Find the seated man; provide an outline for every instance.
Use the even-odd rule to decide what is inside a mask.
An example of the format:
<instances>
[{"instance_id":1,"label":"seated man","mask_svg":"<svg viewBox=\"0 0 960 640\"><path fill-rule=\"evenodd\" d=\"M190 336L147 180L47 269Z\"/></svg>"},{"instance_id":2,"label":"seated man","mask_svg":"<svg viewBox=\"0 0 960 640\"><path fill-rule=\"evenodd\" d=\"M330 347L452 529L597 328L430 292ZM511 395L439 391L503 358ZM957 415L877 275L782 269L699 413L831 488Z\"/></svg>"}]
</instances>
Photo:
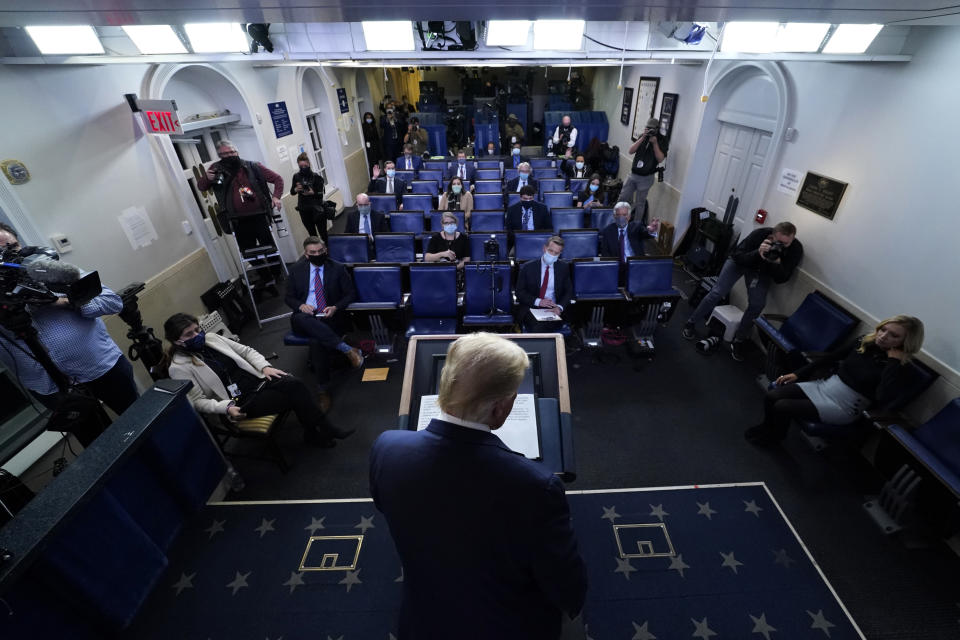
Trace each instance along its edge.
<instances>
[{"instance_id":1,"label":"seated man","mask_svg":"<svg viewBox=\"0 0 960 640\"><path fill-rule=\"evenodd\" d=\"M422 158L418 155L414 153L413 145L406 143L403 147L403 154L396 159L395 167L405 171L414 171L415 178L422 166Z\"/></svg>"},{"instance_id":2,"label":"seated man","mask_svg":"<svg viewBox=\"0 0 960 640\"><path fill-rule=\"evenodd\" d=\"M518 172L517 176L507 182L504 190L505 194L510 193L515 193L520 192L523 187L529 185L534 189L535 194L538 190L539 185L537 180L533 178L531 165L527 162L522 162L517 167Z\"/></svg>"},{"instance_id":3,"label":"seated man","mask_svg":"<svg viewBox=\"0 0 960 640\"><path fill-rule=\"evenodd\" d=\"M560 321L537 321L529 310L534 308L547 310L559 318L570 304L572 293L571 271L568 263L558 259L563 250L564 240L559 236L552 236L544 247L544 253L540 260L531 260L522 265L517 275L516 290L518 320L529 332L557 332L560 325Z\"/></svg>"},{"instance_id":4,"label":"seated man","mask_svg":"<svg viewBox=\"0 0 960 640\"><path fill-rule=\"evenodd\" d=\"M448 182L454 177L459 177L464 181L470 183L470 190L473 191L476 178L476 167L473 161L467 162L465 151L461 150L457 152L456 162L452 163L447 169L444 176L444 180Z\"/></svg>"},{"instance_id":5,"label":"seated man","mask_svg":"<svg viewBox=\"0 0 960 640\"><path fill-rule=\"evenodd\" d=\"M375 234L388 231L386 216L381 212L371 211L369 196L365 193L359 193L356 199L356 206L347 213L345 233L366 233L372 240Z\"/></svg>"},{"instance_id":6,"label":"seated man","mask_svg":"<svg viewBox=\"0 0 960 640\"><path fill-rule=\"evenodd\" d=\"M498 155L496 149L496 144L493 142L488 142L486 149L485 155L488 157L495 157Z\"/></svg>"},{"instance_id":7,"label":"seated man","mask_svg":"<svg viewBox=\"0 0 960 640\"><path fill-rule=\"evenodd\" d=\"M403 178L395 177L396 170L395 163L391 160L384 161L384 171L385 175L381 176L379 165L374 165L372 178L368 185L367 192L371 193L394 194L396 197L396 208L402 211L402 195L408 190L408 184Z\"/></svg>"},{"instance_id":8,"label":"seated man","mask_svg":"<svg viewBox=\"0 0 960 640\"><path fill-rule=\"evenodd\" d=\"M552 222L549 211L545 205L534 200L536 192L535 188L529 185L520 189L520 201L508 208L506 219L506 231L521 231L544 230L552 229Z\"/></svg>"},{"instance_id":9,"label":"seated man","mask_svg":"<svg viewBox=\"0 0 960 640\"><path fill-rule=\"evenodd\" d=\"M319 237L311 236L303 241L305 260L297 262L290 270L285 301L292 310L291 326L295 334L310 338L310 353L319 383L321 393L325 395L330 379L329 356L337 352L344 354L354 368L362 367L364 360L360 351L347 345L341 337L346 331L346 308L356 298L352 279L345 266L328 258L326 245Z\"/></svg>"},{"instance_id":10,"label":"seated man","mask_svg":"<svg viewBox=\"0 0 960 640\"><path fill-rule=\"evenodd\" d=\"M616 203L614 207L613 222L605 227L601 232L601 240L600 255L604 257L618 257L624 264L630 256L645 256L644 239L651 237L646 227L641 222L631 222L631 204L622 201Z\"/></svg>"},{"instance_id":11,"label":"seated man","mask_svg":"<svg viewBox=\"0 0 960 640\"><path fill-rule=\"evenodd\" d=\"M521 144L519 142L512 144L510 160L505 165L511 168L518 169L521 164L529 163L529 159L521 154Z\"/></svg>"}]
</instances>

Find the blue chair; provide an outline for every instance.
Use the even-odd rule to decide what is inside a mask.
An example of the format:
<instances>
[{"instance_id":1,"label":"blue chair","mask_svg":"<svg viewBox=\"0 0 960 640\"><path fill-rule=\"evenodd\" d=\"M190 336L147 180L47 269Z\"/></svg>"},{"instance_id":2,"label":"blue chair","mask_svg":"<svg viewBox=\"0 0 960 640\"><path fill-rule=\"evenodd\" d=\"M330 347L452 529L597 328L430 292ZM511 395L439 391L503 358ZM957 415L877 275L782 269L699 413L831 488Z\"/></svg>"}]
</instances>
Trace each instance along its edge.
<instances>
[{"instance_id":1,"label":"blue chair","mask_svg":"<svg viewBox=\"0 0 960 640\"><path fill-rule=\"evenodd\" d=\"M402 268L398 265L359 265L353 268L353 276L356 293L356 300L348 306L348 311L374 311L397 310L401 305L403 293L402 284Z\"/></svg>"},{"instance_id":2,"label":"blue chair","mask_svg":"<svg viewBox=\"0 0 960 640\"><path fill-rule=\"evenodd\" d=\"M424 170L432 171L430 170L437 170L441 172L445 171L448 164L446 160L425 160L423 164L421 171L421 175Z\"/></svg>"},{"instance_id":3,"label":"blue chair","mask_svg":"<svg viewBox=\"0 0 960 640\"><path fill-rule=\"evenodd\" d=\"M535 259L539 259L542 255L546 244L553 233L549 232L535 231L518 231L514 233L514 239L515 259L519 262Z\"/></svg>"},{"instance_id":4,"label":"blue chair","mask_svg":"<svg viewBox=\"0 0 960 640\"><path fill-rule=\"evenodd\" d=\"M547 157L534 157L529 160L530 164L533 169L544 168L554 168L555 159Z\"/></svg>"},{"instance_id":5,"label":"blue chair","mask_svg":"<svg viewBox=\"0 0 960 640\"><path fill-rule=\"evenodd\" d=\"M473 197L474 205L474 209L487 210L503 209L503 193L497 193L475 193Z\"/></svg>"},{"instance_id":6,"label":"blue chair","mask_svg":"<svg viewBox=\"0 0 960 640\"><path fill-rule=\"evenodd\" d=\"M424 194L435 195L438 193L436 182L432 180L424 180L416 180L411 183L411 190L413 194Z\"/></svg>"},{"instance_id":7,"label":"blue chair","mask_svg":"<svg viewBox=\"0 0 960 640\"><path fill-rule=\"evenodd\" d=\"M515 192L511 192L507 194L507 208L515 204L520 201L520 197L519 193Z\"/></svg>"},{"instance_id":8,"label":"blue chair","mask_svg":"<svg viewBox=\"0 0 960 640\"><path fill-rule=\"evenodd\" d=\"M626 300L618 284L619 272L619 264L617 260L611 259L591 260L576 260L572 262L573 271L574 297L579 305L581 301L620 301Z\"/></svg>"},{"instance_id":9,"label":"blue chair","mask_svg":"<svg viewBox=\"0 0 960 640\"><path fill-rule=\"evenodd\" d=\"M512 168L505 168L503 172L503 181L504 183L508 182L514 178L516 178L518 174L518 169Z\"/></svg>"},{"instance_id":10,"label":"blue chair","mask_svg":"<svg viewBox=\"0 0 960 640\"><path fill-rule=\"evenodd\" d=\"M628 258L626 290L633 297L667 297L679 296L679 292L672 285L673 263L672 258L637 257Z\"/></svg>"},{"instance_id":11,"label":"blue chair","mask_svg":"<svg viewBox=\"0 0 960 640\"><path fill-rule=\"evenodd\" d=\"M411 264L409 270L411 292L408 301L411 316L406 333L407 338L416 335L429 335L433 334L446 335L456 334L457 325L457 309L456 264Z\"/></svg>"},{"instance_id":12,"label":"blue chair","mask_svg":"<svg viewBox=\"0 0 960 640\"><path fill-rule=\"evenodd\" d=\"M442 189L443 177L444 170L422 170L419 173L419 180L427 180L435 182L437 187L437 193Z\"/></svg>"},{"instance_id":13,"label":"blue chair","mask_svg":"<svg viewBox=\"0 0 960 640\"><path fill-rule=\"evenodd\" d=\"M365 263L369 262L369 250L368 237L364 234L331 234L328 238L328 251L330 258L336 261L349 264L358 263Z\"/></svg>"},{"instance_id":14,"label":"blue chair","mask_svg":"<svg viewBox=\"0 0 960 640\"><path fill-rule=\"evenodd\" d=\"M538 181L542 180L553 179L558 177L558 170L553 167L544 167L542 168L533 168L533 177Z\"/></svg>"},{"instance_id":15,"label":"blue chair","mask_svg":"<svg viewBox=\"0 0 960 640\"><path fill-rule=\"evenodd\" d=\"M442 217L443 213L452 213L457 217L458 223L458 231L465 232L465 212L461 211L450 211L446 212L438 211L431 211L429 215L430 221L430 228L433 232L442 231Z\"/></svg>"},{"instance_id":16,"label":"blue chair","mask_svg":"<svg viewBox=\"0 0 960 640\"><path fill-rule=\"evenodd\" d=\"M492 233L486 232L476 232L470 234L469 238L471 253L471 262L482 262L486 260L484 253L484 243L493 236L498 241L499 247L499 251L498 260L507 260L508 247L507 244L507 234L504 232L496 232Z\"/></svg>"},{"instance_id":17,"label":"blue chair","mask_svg":"<svg viewBox=\"0 0 960 640\"><path fill-rule=\"evenodd\" d=\"M490 193L501 193L503 189L503 186L500 180L477 180L475 183L475 194Z\"/></svg>"},{"instance_id":18,"label":"blue chair","mask_svg":"<svg viewBox=\"0 0 960 640\"><path fill-rule=\"evenodd\" d=\"M581 258L592 258L598 255L599 236L596 229L578 229L574 230L563 230L560 235L564 238L563 258L569 260Z\"/></svg>"},{"instance_id":19,"label":"blue chair","mask_svg":"<svg viewBox=\"0 0 960 640\"><path fill-rule=\"evenodd\" d=\"M505 215L503 210L482 211L478 210L474 210L471 215L471 232L482 231L500 231L504 230L505 224Z\"/></svg>"},{"instance_id":20,"label":"blue chair","mask_svg":"<svg viewBox=\"0 0 960 640\"><path fill-rule=\"evenodd\" d=\"M416 261L415 238L415 233L380 233L375 236L374 240L377 262L408 263Z\"/></svg>"},{"instance_id":21,"label":"blue chair","mask_svg":"<svg viewBox=\"0 0 960 640\"><path fill-rule=\"evenodd\" d=\"M601 231L613 222L613 209L597 208L590 208L590 226Z\"/></svg>"},{"instance_id":22,"label":"blue chair","mask_svg":"<svg viewBox=\"0 0 960 640\"><path fill-rule=\"evenodd\" d=\"M384 213L388 213L395 209L396 209L396 198L394 194L370 194L369 197L371 206L371 210Z\"/></svg>"},{"instance_id":23,"label":"blue chair","mask_svg":"<svg viewBox=\"0 0 960 640\"><path fill-rule=\"evenodd\" d=\"M542 194L549 192L563 192L566 188L566 181L562 178L543 178L545 179L540 179L538 184L541 197L542 200Z\"/></svg>"},{"instance_id":24,"label":"blue chair","mask_svg":"<svg viewBox=\"0 0 960 640\"><path fill-rule=\"evenodd\" d=\"M501 176L500 175L500 168L494 169L477 169L476 174L476 180L499 180Z\"/></svg>"},{"instance_id":25,"label":"blue chair","mask_svg":"<svg viewBox=\"0 0 960 640\"><path fill-rule=\"evenodd\" d=\"M575 194L579 193L586 188L589 181L589 178L572 178L569 185L568 190Z\"/></svg>"},{"instance_id":26,"label":"blue chair","mask_svg":"<svg viewBox=\"0 0 960 640\"><path fill-rule=\"evenodd\" d=\"M391 232L407 232L416 234L420 234L424 232L424 215L422 211L409 211L399 212L395 211L390 213L389 224Z\"/></svg>"},{"instance_id":27,"label":"blue chair","mask_svg":"<svg viewBox=\"0 0 960 640\"><path fill-rule=\"evenodd\" d=\"M416 171L412 170L401 170L398 168L395 173L395 177L403 180L408 184L413 182L417 178Z\"/></svg>"},{"instance_id":28,"label":"blue chair","mask_svg":"<svg viewBox=\"0 0 960 640\"><path fill-rule=\"evenodd\" d=\"M502 326L512 326L514 322L512 311L511 276L511 266L507 263L496 263L493 268L493 281L498 290L494 299L491 295L491 279L490 264L477 264L472 262L465 265L464 315L462 321L463 327ZM491 309L491 301L495 299L496 309ZM500 313L489 313L498 310Z\"/></svg>"},{"instance_id":29,"label":"blue chair","mask_svg":"<svg viewBox=\"0 0 960 640\"><path fill-rule=\"evenodd\" d=\"M572 192L562 191L560 192L544 192L542 195L542 200L548 209L552 210L556 208L569 208L573 207L573 196Z\"/></svg>"},{"instance_id":30,"label":"blue chair","mask_svg":"<svg viewBox=\"0 0 960 640\"><path fill-rule=\"evenodd\" d=\"M479 160L475 163L478 169L495 169L500 170L502 164L500 160Z\"/></svg>"},{"instance_id":31,"label":"blue chair","mask_svg":"<svg viewBox=\"0 0 960 640\"><path fill-rule=\"evenodd\" d=\"M584 213L582 209L568 209L552 211L551 215L554 232L558 233L565 229L584 229L583 225Z\"/></svg>"},{"instance_id":32,"label":"blue chair","mask_svg":"<svg viewBox=\"0 0 960 640\"><path fill-rule=\"evenodd\" d=\"M403 206L404 210L423 211L427 211L433 209L434 198L432 195L420 194L404 194L402 197Z\"/></svg>"}]
</instances>

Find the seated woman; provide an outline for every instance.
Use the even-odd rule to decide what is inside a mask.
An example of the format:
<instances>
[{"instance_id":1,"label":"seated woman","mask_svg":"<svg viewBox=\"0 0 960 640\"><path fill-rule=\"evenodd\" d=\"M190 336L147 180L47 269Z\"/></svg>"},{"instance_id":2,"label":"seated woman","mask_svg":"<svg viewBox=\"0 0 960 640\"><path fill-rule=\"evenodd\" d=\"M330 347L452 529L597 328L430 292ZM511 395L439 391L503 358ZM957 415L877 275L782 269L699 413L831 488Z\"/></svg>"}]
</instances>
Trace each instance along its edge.
<instances>
[{"instance_id":1,"label":"seated woman","mask_svg":"<svg viewBox=\"0 0 960 640\"><path fill-rule=\"evenodd\" d=\"M193 385L188 394L188 399L199 413L224 415L232 421L265 416L288 410L294 411L304 431L304 439L307 444L328 447L334 446L333 438L343 439L353 433L354 429L338 429L331 425L313 399L307 386L299 379L271 366L265 358L252 348L215 334L206 335L194 317L183 313L176 313L164 322L164 334L170 345L166 359L170 378L192 381Z\"/></svg>"},{"instance_id":2,"label":"seated woman","mask_svg":"<svg viewBox=\"0 0 960 640\"><path fill-rule=\"evenodd\" d=\"M456 262L458 270L462 270L465 263L470 261L470 245L468 235L458 232L458 218L451 212L444 212L441 217L443 227L442 231L433 233L424 254L424 261L429 262Z\"/></svg>"},{"instance_id":3,"label":"seated woman","mask_svg":"<svg viewBox=\"0 0 960 640\"><path fill-rule=\"evenodd\" d=\"M473 197L469 190L464 189L463 180L459 177L453 177L450 181L446 192L441 195L438 205L438 209L442 211L464 211L465 217L465 224L468 229L471 214L473 207Z\"/></svg>"},{"instance_id":4,"label":"seated woman","mask_svg":"<svg viewBox=\"0 0 960 640\"><path fill-rule=\"evenodd\" d=\"M776 387L766 393L764 422L747 430L744 435L753 444L768 445L783 441L792 419L814 420L831 424L843 425L856 421L863 410L875 402L882 402L907 380L910 372L904 365L921 349L924 336L924 326L920 320L912 316L898 315L880 322L873 332L791 373L780 376L775 382ZM825 379L794 383L809 376L814 369L839 361L837 373Z\"/></svg>"},{"instance_id":5,"label":"seated woman","mask_svg":"<svg viewBox=\"0 0 960 640\"><path fill-rule=\"evenodd\" d=\"M594 173L591 176L586 188L573 197L577 207L586 208L602 207L606 205L608 195L601 185L601 179L599 174Z\"/></svg>"}]
</instances>

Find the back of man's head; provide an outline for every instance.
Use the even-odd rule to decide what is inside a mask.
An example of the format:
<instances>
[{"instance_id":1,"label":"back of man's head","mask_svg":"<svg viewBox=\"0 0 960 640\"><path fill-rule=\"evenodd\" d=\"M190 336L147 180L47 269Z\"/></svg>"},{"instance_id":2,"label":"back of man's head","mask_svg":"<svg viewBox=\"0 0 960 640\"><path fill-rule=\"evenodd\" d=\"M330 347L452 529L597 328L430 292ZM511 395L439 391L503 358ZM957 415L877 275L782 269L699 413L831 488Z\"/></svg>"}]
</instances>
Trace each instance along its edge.
<instances>
[{"instance_id":1,"label":"back of man's head","mask_svg":"<svg viewBox=\"0 0 960 640\"><path fill-rule=\"evenodd\" d=\"M489 424L494 405L499 401L511 400L519 387L529 363L528 356L520 346L513 342L490 333L480 332L463 336L452 343L448 349L440 380L438 403L441 409L448 414L469 421Z\"/></svg>"}]
</instances>

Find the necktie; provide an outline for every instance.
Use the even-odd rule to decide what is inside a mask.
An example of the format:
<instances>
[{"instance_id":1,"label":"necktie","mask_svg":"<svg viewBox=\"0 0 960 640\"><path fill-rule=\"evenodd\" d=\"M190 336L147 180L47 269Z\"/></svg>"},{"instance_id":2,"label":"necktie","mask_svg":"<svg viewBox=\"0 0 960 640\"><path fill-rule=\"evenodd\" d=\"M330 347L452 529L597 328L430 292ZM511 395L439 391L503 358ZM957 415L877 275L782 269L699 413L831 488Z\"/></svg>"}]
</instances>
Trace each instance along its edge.
<instances>
[{"instance_id":1,"label":"necktie","mask_svg":"<svg viewBox=\"0 0 960 640\"><path fill-rule=\"evenodd\" d=\"M625 234L624 229L620 229L619 232L620 261L625 262L627 257L626 255L625 242Z\"/></svg>"},{"instance_id":2,"label":"necktie","mask_svg":"<svg viewBox=\"0 0 960 640\"><path fill-rule=\"evenodd\" d=\"M315 301L314 308L320 311L326 308L326 304L323 284L321 276L321 271L319 267L314 267L314 293Z\"/></svg>"},{"instance_id":3,"label":"necktie","mask_svg":"<svg viewBox=\"0 0 960 640\"><path fill-rule=\"evenodd\" d=\"M530 228L531 214L531 210L525 207L523 210L522 226L525 230Z\"/></svg>"},{"instance_id":4,"label":"necktie","mask_svg":"<svg viewBox=\"0 0 960 640\"><path fill-rule=\"evenodd\" d=\"M369 236L370 230L369 214L364 214L361 219L361 224L360 233L368 234Z\"/></svg>"},{"instance_id":5,"label":"necktie","mask_svg":"<svg viewBox=\"0 0 960 640\"><path fill-rule=\"evenodd\" d=\"M408 158L406 160L406 168L407 170L411 170L412 168L411 164L411 160L412 159Z\"/></svg>"},{"instance_id":6,"label":"necktie","mask_svg":"<svg viewBox=\"0 0 960 640\"><path fill-rule=\"evenodd\" d=\"M466 166L462 165L459 168L459 175L461 179L465 179L465 167Z\"/></svg>"},{"instance_id":7,"label":"necktie","mask_svg":"<svg viewBox=\"0 0 960 640\"><path fill-rule=\"evenodd\" d=\"M387 182L387 186L386 193L391 194L393 193L393 179L388 177Z\"/></svg>"},{"instance_id":8,"label":"necktie","mask_svg":"<svg viewBox=\"0 0 960 640\"><path fill-rule=\"evenodd\" d=\"M550 268L548 264L545 269L543 279L540 287L539 296L537 296L542 300L546 295L548 287L549 273Z\"/></svg>"}]
</instances>

